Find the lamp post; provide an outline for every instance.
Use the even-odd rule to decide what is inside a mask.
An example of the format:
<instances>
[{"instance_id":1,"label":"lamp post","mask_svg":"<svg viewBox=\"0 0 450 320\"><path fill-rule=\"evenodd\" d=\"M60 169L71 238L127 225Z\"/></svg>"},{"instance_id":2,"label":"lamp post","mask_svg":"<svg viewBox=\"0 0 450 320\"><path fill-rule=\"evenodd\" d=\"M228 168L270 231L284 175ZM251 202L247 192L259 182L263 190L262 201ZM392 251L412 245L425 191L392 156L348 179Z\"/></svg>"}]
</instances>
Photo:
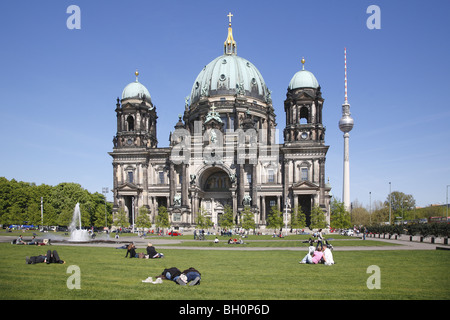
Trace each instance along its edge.
<instances>
[{"instance_id":1,"label":"lamp post","mask_svg":"<svg viewBox=\"0 0 450 320\"><path fill-rule=\"evenodd\" d=\"M284 217L285 227L285 234L287 237L287 231L288 215L288 207L290 207L290 203L288 203L288 200L286 196L285 207L285 213Z\"/></svg>"},{"instance_id":2,"label":"lamp post","mask_svg":"<svg viewBox=\"0 0 450 320\"><path fill-rule=\"evenodd\" d=\"M391 182L389 182L389 226L391 223Z\"/></svg>"},{"instance_id":3,"label":"lamp post","mask_svg":"<svg viewBox=\"0 0 450 320\"><path fill-rule=\"evenodd\" d=\"M134 235L135 229L134 215L135 209L134 207L135 203L135 199L136 198L132 197L132 232Z\"/></svg>"},{"instance_id":4,"label":"lamp post","mask_svg":"<svg viewBox=\"0 0 450 320\"><path fill-rule=\"evenodd\" d=\"M43 227L43 197L40 198L41 202L41 224Z\"/></svg>"},{"instance_id":5,"label":"lamp post","mask_svg":"<svg viewBox=\"0 0 450 320\"><path fill-rule=\"evenodd\" d=\"M446 188L446 209L447 221L446 221L448 224L448 216L449 218L448 211L448 205L449 207L448 202L448 188L450 185L447 185Z\"/></svg>"},{"instance_id":6,"label":"lamp post","mask_svg":"<svg viewBox=\"0 0 450 320\"><path fill-rule=\"evenodd\" d=\"M102 190L103 195L104 193L105 199L105 226L107 229L107 217L106 202L106 196L109 191L108 187L103 187Z\"/></svg>"},{"instance_id":7,"label":"lamp post","mask_svg":"<svg viewBox=\"0 0 450 320\"><path fill-rule=\"evenodd\" d=\"M371 210L372 212L371 205L371 192L369 192L369 222L371 225L371 212L372 214Z\"/></svg>"}]
</instances>

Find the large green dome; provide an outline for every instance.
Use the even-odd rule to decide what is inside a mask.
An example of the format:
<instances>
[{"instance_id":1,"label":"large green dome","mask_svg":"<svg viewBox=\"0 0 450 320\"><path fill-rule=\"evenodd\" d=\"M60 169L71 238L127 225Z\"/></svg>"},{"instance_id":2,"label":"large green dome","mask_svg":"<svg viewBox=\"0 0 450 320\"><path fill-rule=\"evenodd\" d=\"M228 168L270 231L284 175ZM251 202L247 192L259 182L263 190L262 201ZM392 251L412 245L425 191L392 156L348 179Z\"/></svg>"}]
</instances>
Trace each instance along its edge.
<instances>
[{"instance_id":1,"label":"large green dome","mask_svg":"<svg viewBox=\"0 0 450 320\"><path fill-rule=\"evenodd\" d=\"M234 95L238 93L245 96L249 96L264 102L269 91L261 74L255 66L247 60L234 54L225 54L216 58L203 68L197 77L193 85L191 93L191 104L197 102L203 96L211 97L216 96Z\"/></svg>"}]
</instances>

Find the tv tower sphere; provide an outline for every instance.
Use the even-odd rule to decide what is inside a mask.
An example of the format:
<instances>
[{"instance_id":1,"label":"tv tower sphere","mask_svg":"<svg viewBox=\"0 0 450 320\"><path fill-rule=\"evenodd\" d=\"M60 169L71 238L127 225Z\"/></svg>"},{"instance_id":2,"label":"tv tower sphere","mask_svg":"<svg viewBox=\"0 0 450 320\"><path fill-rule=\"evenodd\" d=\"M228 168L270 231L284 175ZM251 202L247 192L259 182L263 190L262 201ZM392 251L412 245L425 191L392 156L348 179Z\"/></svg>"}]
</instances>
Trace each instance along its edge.
<instances>
[{"instance_id":1,"label":"tv tower sphere","mask_svg":"<svg viewBox=\"0 0 450 320\"><path fill-rule=\"evenodd\" d=\"M347 133L351 131L354 125L354 121L352 117L350 115L350 105L348 104L343 104L342 107L342 116L340 120L339 121L339 128L342 132Z\"/></svg>"}]
</instances>

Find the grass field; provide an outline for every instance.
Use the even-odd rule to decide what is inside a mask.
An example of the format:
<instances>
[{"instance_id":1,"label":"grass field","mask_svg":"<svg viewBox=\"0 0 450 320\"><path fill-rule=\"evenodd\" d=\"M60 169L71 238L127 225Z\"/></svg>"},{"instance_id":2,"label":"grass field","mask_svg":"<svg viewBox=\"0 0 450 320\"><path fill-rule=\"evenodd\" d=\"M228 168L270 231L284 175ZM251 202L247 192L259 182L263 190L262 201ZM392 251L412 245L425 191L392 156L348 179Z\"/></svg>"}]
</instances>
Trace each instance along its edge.
<instances>
[{"instance_id":1,"label":"grass field","mask_svg":"<svg viewBox=\"0 0 450 320\"><path fill-rule=\"evenodd\" d=\"M124 259L126 250L103 247L91 247L55 245L46 247L26 246L15 246L8 243L0 243L0 299L48 299L65 300L80 299L181 300L258 300L337 299L341 300L370 299L437 299L450 300L450 284L448 271L450 260L450 251L431 251L334 251L334 257L337 264L332 266L318 265L302 265L298 262L306 253L286 250L266 251L181 250L177 249L158 250L165 254L165 258L152 260L140 259ZM170 281L159 284L141 283L149 276L156 277L164 268L175 266L181 270L193 266L202 272L201 285L193 287L181 287ZM46 253L47 249L56 249L66 264L45 264L27 265L24 257ZM70 265L79 266L81 274L81 289L67 289L67 281L71 274L66 272ZM371 274L366 269L372 265L377 265L380 269L381 289L368 290L366 283Z\"/></svg>"}]
</instances>

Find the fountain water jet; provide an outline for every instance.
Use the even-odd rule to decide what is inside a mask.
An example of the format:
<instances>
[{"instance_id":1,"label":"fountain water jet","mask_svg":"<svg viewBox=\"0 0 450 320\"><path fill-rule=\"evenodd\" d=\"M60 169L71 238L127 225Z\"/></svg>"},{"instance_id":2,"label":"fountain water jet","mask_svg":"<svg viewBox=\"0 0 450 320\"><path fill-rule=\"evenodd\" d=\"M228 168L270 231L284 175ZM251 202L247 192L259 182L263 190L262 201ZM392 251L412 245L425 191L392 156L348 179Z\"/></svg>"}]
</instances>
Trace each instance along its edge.
<instances>
[{"instance_id":1,"label":"fountain water jet","mask_svg":"<svg viewBox=\"0 0 450 320\"><path fill-rule=\"evenodd\" d=\"M79 203L77 203L74 210L72 220L68 228L70 233L70 241L89 241L90 237L87 230L82 230L81 225L81 216L80 207ZM78 225L78 230L77 227L77 223Z\"/></svg>"}]
</instances>

